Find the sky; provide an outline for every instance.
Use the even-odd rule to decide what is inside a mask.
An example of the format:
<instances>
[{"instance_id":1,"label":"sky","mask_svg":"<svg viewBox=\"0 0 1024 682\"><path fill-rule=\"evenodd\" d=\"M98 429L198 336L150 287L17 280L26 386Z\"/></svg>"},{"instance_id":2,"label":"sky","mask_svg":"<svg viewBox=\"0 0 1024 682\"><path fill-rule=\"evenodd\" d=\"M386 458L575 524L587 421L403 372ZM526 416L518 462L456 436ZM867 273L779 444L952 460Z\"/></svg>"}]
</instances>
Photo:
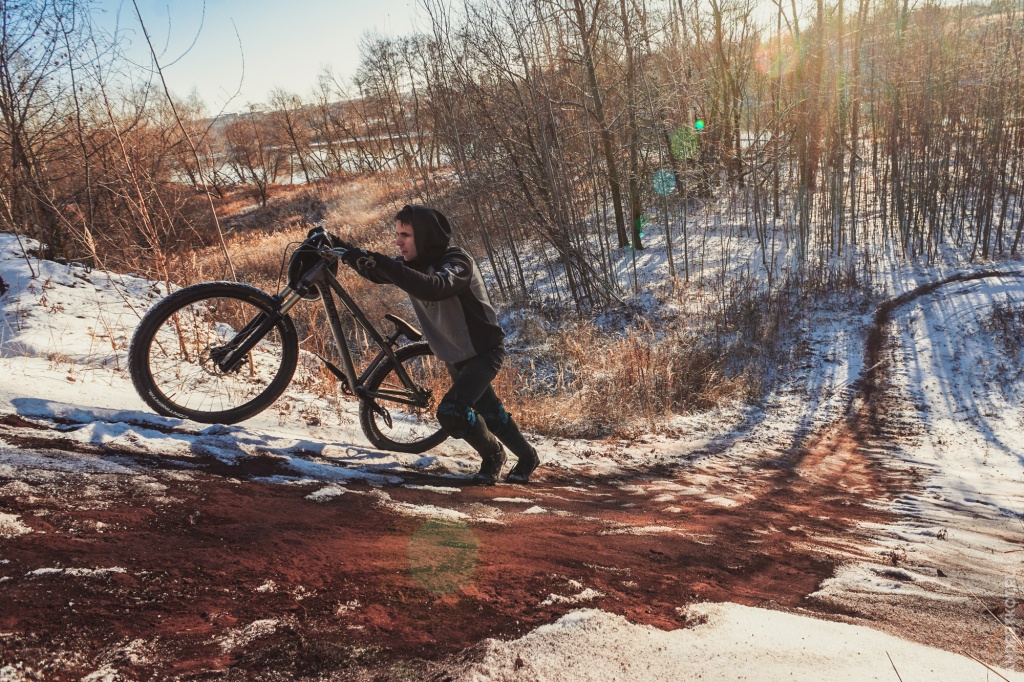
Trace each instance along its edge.
<instances>
[{"instance_id":1,"label":"sky","mask_svg":"<svg viewBox=\"0 0 1024 682\"><path fill-rule=\"evenodd\" d=\"M176 96L187 97L195 88L211 113L245 111L250 103L264 103L276 86L304 96L312 90L323 67L328 66L345 79L353 75L358 65L358 43L368 31L393 36L407 35L415 30L414 15L422 13L417 0L173 0L138 0L138 5L165 72L169 87ZM94 5L94 19L109 31L116 26L123 36L129 56L149 65L149 53L131 0L97 0Z\"/></svg>"},{"instance_id":2,"label":"sky","mask_svg":"<svg viewBox=\"0 0 1024 682\"><path fill-rule=\"evenodd\" d=\"M266 103L272 90L278 88L307 97L325 65L346 80L354 74L359 62L359 43L368 32L397 37L428 29L421 0L136 0L155 47L170 88L175 95L186 99L195 89L211 114L247 111L250 104ZM131 0L92 0L94 22L108 31L118 30L129 57L147 67L152 61ZM796 1L802 15L808 6L807 0Z\"/></svg>"},{"instance_id":3,"label":"sky","mask_svg":"<svg viewBox=\"0 0 1024 682\"><path fill-rule=\"evenodd\" d=\"M265 103L274 87L305 96L312 91L324 66L328 66L345 80L355 74L359 59L359 42L368 32L397 37L429 29L420 0L136 0L151 37L173 94L186 99L195 89L211 114L247 111L250 104ZM131 0L92 0L94 21L109 32L118 31L129 57L147 67L152 61ZM808 0L797 0L797 7L805 8Z\"/></svg>"}]
</instances>

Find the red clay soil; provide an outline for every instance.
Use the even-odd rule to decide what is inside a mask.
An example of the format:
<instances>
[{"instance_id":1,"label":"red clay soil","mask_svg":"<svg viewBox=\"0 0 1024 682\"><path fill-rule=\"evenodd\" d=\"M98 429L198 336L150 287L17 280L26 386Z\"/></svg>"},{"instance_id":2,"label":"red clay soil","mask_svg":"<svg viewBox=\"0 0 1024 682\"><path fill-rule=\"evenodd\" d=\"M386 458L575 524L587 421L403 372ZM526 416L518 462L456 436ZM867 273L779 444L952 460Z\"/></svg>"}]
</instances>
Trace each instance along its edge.
<instances>
[{"instance_id":1,"label":"red clay soil","mask_svg":"<svg viewBox=\"0 0 1024 682\"><path fill-rule=\"evenodd\" d=\"M304 498L319 486L286 486L239 480L273 473L274 464L256 460L224 472L191 472L191 480L179 481L154 467L175 467L168 459L147 459L170 502L153 504L127 493L98 505L76 504L81 495L0 495L0 511L18 515L37 532L0 542L0 629L4 662L20 662L49 679L77 679L108 664L130 678L287 675L314 676L450 655L486 637L513 638L582 605L622 614L632 621L669 629L686 625L678 606L705 600L798 607L834 569L828 546L856 538L856 522L885 520L864 501L886 496L877 465L865 459L846 428L838 428L797 453L769 456L742 487L750 497L734 508L698 500L667 503L641 491L655 481L686 480L686 469L613 482L547 475L529 486L466 487L452 496L398 485L379 489L350 484L349 492L322 504ZM397 513L392 502L451 507L470 512L482 505L503 510L502 524L441 522ZM57 573L29 575L41 567L119 567L125 570L78 577ZM604 595L577 605L550 596L572 597L587 587ZM406 483L452 487L452 478L415 477ZM276 619L269 632L241 632L254 621ZM494 498L529 498L549 513L523 514L531 504ZM654 526L657 534L631 534L622 530ZM641 493L624 494L624 483ZM223 643L234 632L235 646Z\"/></svg>"}]
</instances>

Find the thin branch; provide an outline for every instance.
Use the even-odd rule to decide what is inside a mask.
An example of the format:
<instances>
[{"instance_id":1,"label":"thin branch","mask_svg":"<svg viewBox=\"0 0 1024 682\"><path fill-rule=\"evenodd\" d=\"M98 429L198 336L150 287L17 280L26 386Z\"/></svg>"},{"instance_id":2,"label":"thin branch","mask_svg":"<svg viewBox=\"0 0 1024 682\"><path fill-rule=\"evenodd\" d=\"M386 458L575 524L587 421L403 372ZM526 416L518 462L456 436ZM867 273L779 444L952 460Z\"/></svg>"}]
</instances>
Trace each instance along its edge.
<instances>
[{"instance_id":1,"label":"thin branch","mask_svg":"<svg viewBox=\"0 0 1024 682\"><path fill-rule=\"evenodd\" d=\"M227 248L223 232L204 172L203 165L195 145L192 140L182 121L168 87L153 44L138 6L137 0L132 0L142 31L150 50L156 70L160 78L166 97L179 128L185 139L196 163L198 174L203 186L203 190L208 200L218 236L232 279L237 281L237 275Z\"/></svg>"},{"instance_id":2,"label":"thin branch","mask_svg":"<svg viewBox=\"0 0 1024 682\"><path fill-rule=\"evenodd\" d=\"M899 682L903 682L902 678L899 673L891 657L888 652L886 652L887 658L888 658L899 681Z\"/></svg>"}]
</instances>

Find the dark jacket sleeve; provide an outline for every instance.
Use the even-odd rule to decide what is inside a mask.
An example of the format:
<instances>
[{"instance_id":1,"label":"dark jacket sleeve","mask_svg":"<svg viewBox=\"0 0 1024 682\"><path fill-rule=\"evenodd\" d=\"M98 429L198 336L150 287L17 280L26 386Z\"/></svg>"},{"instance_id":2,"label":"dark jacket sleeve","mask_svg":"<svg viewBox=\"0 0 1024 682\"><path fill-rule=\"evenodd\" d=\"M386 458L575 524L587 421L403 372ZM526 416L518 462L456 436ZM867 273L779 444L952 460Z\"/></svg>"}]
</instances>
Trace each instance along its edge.
<instances>
[{"instance_id":1,"label":"dark jacket sleeve","mask_svg":"<svg viewBox=\"0 0 1024 682\"><path fill-rule=\"evenodd\" d=\"M383 257L376 260L377 265L375 269L364 275L373 282L372 275L382 276L385 280L393 284L412 296L425 301L440 301L459 294L470 286L472 278L472 266L468 257L458 249L453 248L440 259L440 265L433 274L427 274L407 266L402 260Z\"/></svg>"},{"instance_id":2,"label":"dark jacket sleeve","mask_svg":"<svg viewBox=\"0 0 1024 682\"><path fill-rule=\"evenodd\" d=\"M390 280L383 276L379 268L379 263L383 260L391 260L390 258L375 253L375 259L378 264L378 267L369 270L357 268L352 268L355 272L364 278L376 284L391 284Z\"/></svg>"}]
</instances>

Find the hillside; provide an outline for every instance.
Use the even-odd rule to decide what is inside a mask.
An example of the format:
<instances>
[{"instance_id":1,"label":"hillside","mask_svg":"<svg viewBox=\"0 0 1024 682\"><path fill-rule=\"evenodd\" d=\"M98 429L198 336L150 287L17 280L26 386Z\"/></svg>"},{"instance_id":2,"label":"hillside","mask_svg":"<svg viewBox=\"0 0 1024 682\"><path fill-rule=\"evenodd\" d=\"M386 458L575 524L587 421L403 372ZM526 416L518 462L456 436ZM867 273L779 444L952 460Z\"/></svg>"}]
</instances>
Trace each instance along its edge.
<instances>
[{"instance_id":1,"label":"hillside","mask_svg":"<svg viewBox=\"0 0 1024 682\"><path fill-rule=\"evenodd\" d=\"M375 451L358 429L354 402L327 400L294 387L267 412L235 426L208 426L152 415L133 392L125 368L127 342L140 315L166 292L159 283L26 257L14 237L0 235L0 345L0 629L4 634L0 680L222 677L226 679L675 679L704 676L717 679L1024 679L1018 608L1024 532L1024 414L1020 362L1024 288L1011 263L995 271L894 268L877 294L886 303L851 314L849 300L818 308L806 318L802 356L761 402L676 417L666 431L629 440L536 439L544 462L535 483L482 488L467 485L477 463L466 448L451 440L422 456ZM644 275L655 282L664 263L652 250Z\"/></svg>"}]
</instances>

